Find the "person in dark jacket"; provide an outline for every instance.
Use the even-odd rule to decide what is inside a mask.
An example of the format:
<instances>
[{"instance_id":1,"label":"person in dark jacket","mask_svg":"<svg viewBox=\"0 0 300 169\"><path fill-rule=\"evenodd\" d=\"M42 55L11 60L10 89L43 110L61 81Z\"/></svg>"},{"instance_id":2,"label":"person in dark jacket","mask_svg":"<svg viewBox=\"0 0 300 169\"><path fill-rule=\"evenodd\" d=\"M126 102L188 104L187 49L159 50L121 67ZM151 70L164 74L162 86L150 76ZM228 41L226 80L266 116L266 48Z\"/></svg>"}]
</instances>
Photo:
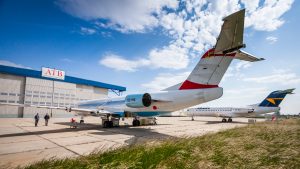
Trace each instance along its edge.
<instances>
[{"instance_id":1,"label":"person in dark jacket","mask_svg":"<svg viewBox=\"0 0 300 169\"><path fill-rule=\"evenodd\" d=\"M45 122L45 126L48 126L48 122L50 118L49 114L47 112L45 116L44 115Z\"/></svg>"},{"instance_id":2,"label":"person in dark jacket","mask_svg":"<svg viewBox=\"0 0 300 169\"><path fill-rule=\"evenodd\" d=\"M39 119L39 114L38 113L34 116L35 122L35 127L39 126L38 125Z\"/></svg>"}]
</instances>

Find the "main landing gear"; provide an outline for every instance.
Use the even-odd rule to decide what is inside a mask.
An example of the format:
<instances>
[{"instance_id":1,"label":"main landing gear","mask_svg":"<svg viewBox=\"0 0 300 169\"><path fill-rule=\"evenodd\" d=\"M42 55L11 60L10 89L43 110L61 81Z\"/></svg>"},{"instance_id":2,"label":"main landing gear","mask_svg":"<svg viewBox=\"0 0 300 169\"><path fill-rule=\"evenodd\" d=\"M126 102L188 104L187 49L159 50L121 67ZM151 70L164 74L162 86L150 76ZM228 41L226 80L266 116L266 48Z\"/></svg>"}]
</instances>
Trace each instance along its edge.
<instances>
[{"instance_id":1,"label":"main landing gear","mask_svg":"<svg viewBox=\"0 0 300 169\"><path fill-rule=\"evenodd\" d=\"M139 120L136 118L134 118L132 124L134 126L140 126L140 120Z\"/></svg>"},{"instance_id":2,"label":"main landing gear","mask_svg":"<svg viewBox=\"0 0 300 169\"><path fill-rule=\"evenodd\" d=\"M113 126L113 122L111 121L104 121L103 124L103 128L112 128Z\"/></svg>"},{"instance_id":3,"label":"main landing gear","mask_svg":"<svg viewBox=\"0 0 300 169\"><path fill-rule=\"evenodd\" d=\"M223 123L228 122L232 122L232 118L228 118L228 120L225 118L223 118L222 121Z\"/></svg>"},{"instance_id":4,"label":"main landing gear","mask_svg":"<svg viewBox=\"0 0 300 169\"><path fill-rule=\"evenodd\" d=\"M102 117L102 124L103 128L107 128L118 127L119 125L120 118L115 117L111 117L110 115L105 116L107 117Z\"/></svg>"}]
</instances>

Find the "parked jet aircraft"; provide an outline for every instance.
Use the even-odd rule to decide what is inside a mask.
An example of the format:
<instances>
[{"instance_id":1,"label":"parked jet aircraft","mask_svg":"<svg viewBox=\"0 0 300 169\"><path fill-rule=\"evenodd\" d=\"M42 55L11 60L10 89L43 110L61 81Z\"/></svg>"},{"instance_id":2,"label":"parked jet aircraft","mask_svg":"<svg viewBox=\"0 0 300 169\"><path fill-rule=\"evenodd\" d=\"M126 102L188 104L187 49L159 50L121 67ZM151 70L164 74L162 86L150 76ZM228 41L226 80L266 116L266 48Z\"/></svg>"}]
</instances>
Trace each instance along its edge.
<instances>
[{"instance_id":1,"label":"parked jet aircraft","mask_svg":"<svg viewBox=\"0 0 300 169\"><path fill-rule=\"evenodd\" d=\"M194 120L194 116L204 116L223 117L222 122L232 122L232 117L255 117L259 115L274 112L279 112L280 108L279 106L282 101L287 94L294 94L292 93L294 89L288 89L286 90L282 90L274 91L267 96L261 103L241 108L242 107L224 107L206 108L202 107L198 108L190 108L185 111L186 115L192 117L192 120ZM228 120L225 119L228 118Z\"/></svg>"},{"instance_id":2,"label":"parked jet aircraft","mask_svg":"<svg viewBox=\"0 0 300 169\"><path fill-rule=\"evenodd\" d=\"M75 112L80 115L84 116L89 115L93 115L98 116L105 115L113 117L136 117L133 121L133 126L139 126L140 122L137 117L150 117L157 116L161 114L168 113L186 108L213 100L220 98L223 93L223 88L219 87L219 84L223 76L233 59L239 59L253 62L262 60L240 50L242 48L246 46L243 42L244 23L245 9L227 16L223 20L224 22L222 26L221 32L214 47L206 52L202 57L194 69L185 81L176 85L170 87L158 92L130 94L125 97L120 97L97 100L91 100L79 102L76 107L70 107L64 108L70 112ZM113 127L113 122L108 117L107 120L103 122L104 127ZM61 109L61 107L55 107L35 106L37 107L57 109Z\"/></svg>"}]
</instances>

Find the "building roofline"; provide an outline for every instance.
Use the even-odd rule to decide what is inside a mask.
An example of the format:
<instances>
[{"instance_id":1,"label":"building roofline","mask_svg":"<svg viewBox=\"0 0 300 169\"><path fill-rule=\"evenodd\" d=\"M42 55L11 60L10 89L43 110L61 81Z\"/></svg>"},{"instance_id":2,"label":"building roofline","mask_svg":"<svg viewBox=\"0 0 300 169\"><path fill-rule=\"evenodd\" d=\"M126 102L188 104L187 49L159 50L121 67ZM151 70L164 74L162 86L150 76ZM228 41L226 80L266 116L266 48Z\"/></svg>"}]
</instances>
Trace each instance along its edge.
<instances>
[{"instance_id":1,"label":"building roofline","mask_svg":"<svg viewBox=\"0 0 300 169\"><path fill-rule=\"evenodd\" d=\"M63 80L51 78L44 77L42 76L42 72L40 71L30 69L14 67L8 66L0 65L0 73L4 73L16 75L21 76L31 77L36 78L50 80L64 82L72 83L98 87L108 89L116 90L121 92L122 91L126 91L126 87L119 86L106 83L89 80L84 79L70 76L65 76L65 79Z\"/></svg>"}]
</instances>

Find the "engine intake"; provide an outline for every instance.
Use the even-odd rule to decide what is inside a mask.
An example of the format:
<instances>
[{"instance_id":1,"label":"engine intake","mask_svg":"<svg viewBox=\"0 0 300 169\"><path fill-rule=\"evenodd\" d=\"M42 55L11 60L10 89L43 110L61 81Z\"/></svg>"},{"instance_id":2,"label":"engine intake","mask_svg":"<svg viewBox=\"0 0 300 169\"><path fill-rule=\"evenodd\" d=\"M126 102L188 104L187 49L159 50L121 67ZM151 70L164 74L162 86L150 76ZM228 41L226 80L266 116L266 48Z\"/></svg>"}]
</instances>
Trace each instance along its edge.
<instances>
[{"instance_id":1,"label":"engine intake","mask_svg":"<svg viewBox=\"0 0 300 169\"><path fill-rule=\"evenodd\" d=\"M126 106L133 108L138 108L149 107L151 104L151 95L148 93L144 93L146 94L139 94L127 95L125 99L125 102Z\"/></svg>"}]
</instances>

